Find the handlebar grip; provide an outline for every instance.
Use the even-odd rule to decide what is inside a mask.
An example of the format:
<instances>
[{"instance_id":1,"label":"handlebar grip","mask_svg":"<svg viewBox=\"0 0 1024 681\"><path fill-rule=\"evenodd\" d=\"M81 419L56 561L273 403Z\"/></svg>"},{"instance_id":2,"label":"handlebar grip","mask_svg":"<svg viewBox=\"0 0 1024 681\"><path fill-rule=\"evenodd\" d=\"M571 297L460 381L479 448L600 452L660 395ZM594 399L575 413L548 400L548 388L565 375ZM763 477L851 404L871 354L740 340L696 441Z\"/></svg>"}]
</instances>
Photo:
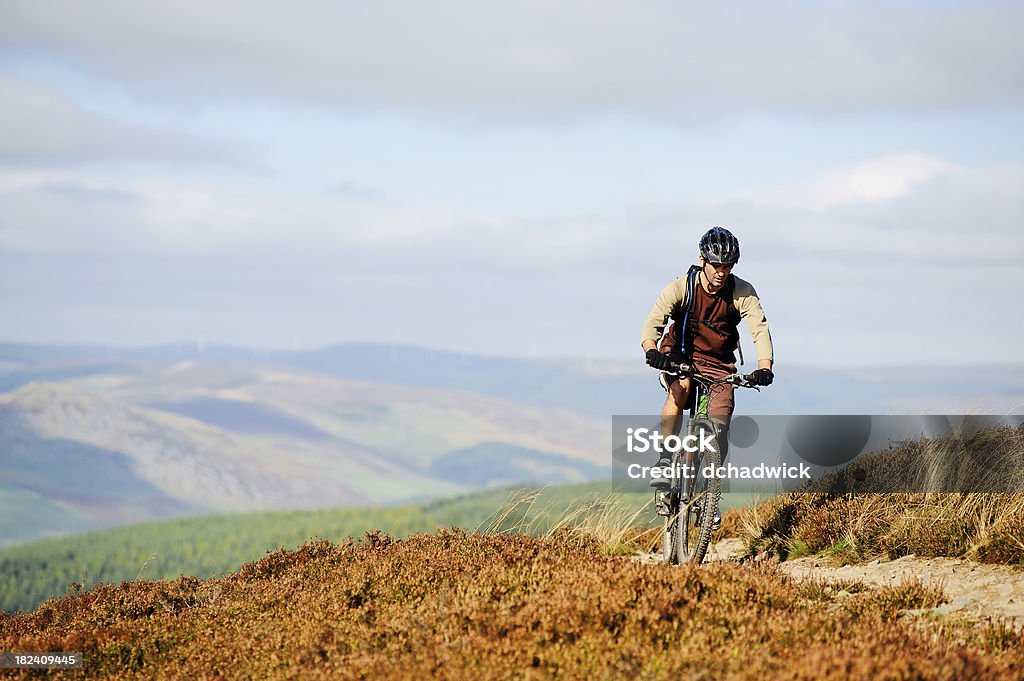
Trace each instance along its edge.
<instances>
[{"instance_id":1,"label":"handlebar grip","mask_svg":"<svg viewBox=\"0 0 1024 681\"><path fill-rule=\"evenodd\" d=\"M739 375L738 380L736 384L743 387L750 387L757 388L759 391L760 388L754 380L753 377L754 373L749 373L751 374Z\"/></svg>"},{"instance_id":2,"label":"handlebar grip","mask_svg":"<svg viewBox=\"0 0 1024 681\"><path fill-rule=\"evenodd\" d=\"M671 373L682 374L692 374L695 370L695 366L680 362L671 362L669 366L669 370Z\"/></svg>"}]
</instances>

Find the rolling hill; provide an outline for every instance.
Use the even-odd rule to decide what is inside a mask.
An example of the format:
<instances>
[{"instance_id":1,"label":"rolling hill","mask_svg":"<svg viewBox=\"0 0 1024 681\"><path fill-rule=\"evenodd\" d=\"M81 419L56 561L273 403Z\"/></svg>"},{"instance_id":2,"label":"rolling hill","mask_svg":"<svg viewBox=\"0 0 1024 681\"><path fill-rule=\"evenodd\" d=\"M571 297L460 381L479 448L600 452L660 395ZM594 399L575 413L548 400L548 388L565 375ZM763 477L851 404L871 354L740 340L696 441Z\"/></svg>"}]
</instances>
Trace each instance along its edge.
<instances>
[{"instance_id":1,"label":"rolling hill","mask_svg":"<svg viewBox=\"0 0 1024 681\"><path fill-rule=\"evenodd\" d=\"M187 360L207 365L245 364L281 368L365 382L415 386L487 395L521 404L579 412L604 417L616 414L659 413L662 399L656 375L644 365L639 352L633 361L611 361L579 357L529 359L490 357L392 344L350 343L303 351L269 351L208 344L179 343L139 348L108 346L42 346L0 342L0 366L6 363L7 371L0 370L0 390L10 390L36 380L58 380L93 374L133 374L140 365L170 366ZM788 414L987 413L1007 413L1024 407L1024 365L977 365L957 367L955 380L950 380L950 367L915 366L880 368L849 368L838 358L834 367L806 367L780 350L776 384L760 394L742 394L737 407L749 414Z\"/></svg>"},{"instance_id":2,"label":"rolling hill","mask_svg":"<svg viewBox=\"0 0 1024 681\"><path fill-rule=\"evenodd\" d=\"M658 413L662 398L653 372L637 362L494 358L395 345L349 344L309 351L264 351L213 345L177 344L140 348L97 346L41 346L0 343L0 545L144 520L229 511L383 505L441 497L508 483L568 483L609 476L609 418L611 414ZM964 411L1005 413L1024 404L1024 368L974 367L953 381L928 368L825 370L780 365L776 385L758 394L746 390L738 399L740 412L785 414L954 413Z\"/></svg>"},{"instance_id":3,"label":"rolling hill","mask_svg":"<svg viewBox=\"0 0 1024 681\"><path fill-rule=\"evenodd\" d=\"M492 397L418 387L367 383L287 369L183 362L169 366L138 364L132 372L79 374L59 382L31 382L0 396L0 436L4 444L0 467L0 544L51 534L197 513L390 504L456 494L474 489L513 482L575 482L606 476L603 424L596 418L516 404Z\"/></svg>"}]
</instances>

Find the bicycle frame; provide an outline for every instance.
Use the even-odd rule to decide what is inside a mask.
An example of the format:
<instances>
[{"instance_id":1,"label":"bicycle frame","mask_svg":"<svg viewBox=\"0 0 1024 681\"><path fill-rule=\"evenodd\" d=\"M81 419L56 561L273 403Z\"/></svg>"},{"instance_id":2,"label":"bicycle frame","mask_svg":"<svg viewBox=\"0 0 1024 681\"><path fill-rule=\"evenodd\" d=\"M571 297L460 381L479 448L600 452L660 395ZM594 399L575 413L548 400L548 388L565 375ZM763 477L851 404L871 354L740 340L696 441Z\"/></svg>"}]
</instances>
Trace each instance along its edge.
<instances>
[{"instance_id":1,"label":"bicycle frame","mask_svg":"<svg viewBox=\"0 0 1024 681\"><path fill-rule=\"evenodd\" d=\"M694 405L690 407L686 422L687 434L699 434L696 426L708 424L712 427L716 440L718 432L709 418L708 411L710 400L709 392L700 383L695 382L691 389L695 391ZM688 499L693 489L694 477L684 477L682 487L684 499ZM695 452L682 450L683 457L687 466L691 466Z\"/></svg>"},{"instance_id":2,"label":"bicycle frame","mask_svg":"<svg viewBox=\"0 0 1024 681\"><path fill-rule=\"evenodd\" d=\"M710 543L714 513L721 493L721 480L714 474L722 460L717 447L706 452L690 452L683 449L673 453L672 469L677 475L671 479L669 489L656 492L656 506L659 514L664 516L663 541L663 555L667 562L682 563L689 562L698 563L702 561ZM711 392L716 385L728 383L735 386L754 387L749 376L730 375L716 379L701 375L693 366L677 365L673 368L678 376L690 378L693 401L688 413L686 425L687 434L700 436L702 430L713 434L713 440L718 443L720 431L709 415ZM708 466L713 474L707 477Z\"/></svg>"}]
</instances>

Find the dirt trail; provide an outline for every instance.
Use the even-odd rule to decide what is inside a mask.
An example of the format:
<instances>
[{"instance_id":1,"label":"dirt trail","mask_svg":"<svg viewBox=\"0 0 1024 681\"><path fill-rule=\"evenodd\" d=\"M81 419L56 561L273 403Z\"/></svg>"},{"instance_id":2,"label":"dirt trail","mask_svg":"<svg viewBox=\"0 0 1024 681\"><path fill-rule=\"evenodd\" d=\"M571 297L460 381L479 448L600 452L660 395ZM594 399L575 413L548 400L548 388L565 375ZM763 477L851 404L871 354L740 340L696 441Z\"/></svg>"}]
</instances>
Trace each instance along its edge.
<instances>
[{"instance_id":1,"label":"dirt trail","mask_svg":"<svg viewBox=\"0 0 1024 681\"><path fill-rule=\"evenodd\" d=\"M939 585L946 595L948 602L936 608L909 612L913 614L933 613L939 615L955 613L978 621L1002 620L1015 629L1024 629L1024 571L1002 566L977 563L969 560L948 558L921 558L910 555L891 561L872 561L868 563L832 567L822 558L800 558L779 563L779 569L798 579L823 579L827 581L856 580L871 586L890 586L916 579L923 583ZM744 548L740 539L725 539L710 547L707 560L737 560ZM643 562L660 562L660 555L648 554L638 558Z\"/></svg>"}]
</instances>

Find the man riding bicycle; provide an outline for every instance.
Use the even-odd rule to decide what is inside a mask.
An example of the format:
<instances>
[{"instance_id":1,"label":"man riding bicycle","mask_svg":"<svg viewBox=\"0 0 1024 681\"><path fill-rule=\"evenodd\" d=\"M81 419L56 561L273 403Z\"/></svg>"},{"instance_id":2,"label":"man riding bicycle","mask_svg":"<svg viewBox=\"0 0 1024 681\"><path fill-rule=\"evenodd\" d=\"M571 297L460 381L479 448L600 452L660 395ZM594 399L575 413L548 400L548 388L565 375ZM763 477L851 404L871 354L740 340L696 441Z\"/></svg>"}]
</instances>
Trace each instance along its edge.
<instances>
[{"instance_id":1,"label":"man riding bicycle","mask_svg":"<svg viewBox=\"0 0 1024 681\"><path fill-rule=\"evenodd\" d=\"M759 367L749 376L755 385L766 386L773 382L773 348L767 321L759 299L752 285L731 273L740 256L739 241L729 230L715 225L703 235L699 243L699 264L691 266L686 275L673 281L662 290L643 324L641 338L648 365L662 371L659 381L668 394L662 413L661 436L677 435L691 394L691 380L666 372L674 362L692 364L702 375L717 378L735 373L735 352L740 348L738 327L740 319L745 319L753 340ZM710 397L708 414L719 425L719 446L723 465L728 449L727 429L734 409L734 390L732 384L717 385ZM652 478L651 486L668 488L669 480L663 478ZM663 454L657 465L664 468L672 466L668 454ZM713 528L718 529L721 521L720 512L716 505Z\"/></svg>"}]
</instances>

